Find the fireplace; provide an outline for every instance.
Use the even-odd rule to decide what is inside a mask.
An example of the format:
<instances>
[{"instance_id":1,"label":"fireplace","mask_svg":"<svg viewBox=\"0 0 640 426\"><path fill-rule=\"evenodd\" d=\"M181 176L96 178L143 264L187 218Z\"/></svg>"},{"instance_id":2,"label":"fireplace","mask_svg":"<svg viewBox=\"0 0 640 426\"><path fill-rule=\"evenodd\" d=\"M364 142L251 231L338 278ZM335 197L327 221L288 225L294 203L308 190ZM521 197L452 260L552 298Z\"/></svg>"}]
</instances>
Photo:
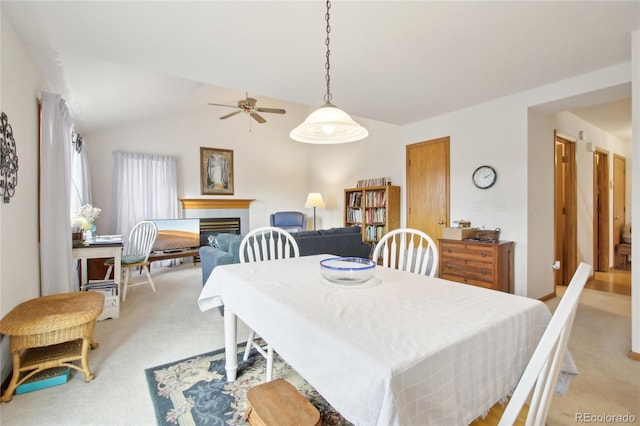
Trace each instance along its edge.
<instances>
[{"instance_id":1,"label":"fireplace","mask_svg":"<svg viewBox=\"0 0 640 426\"><path fill-rule=\"evenodd\" d=\"M209 237L212 237L221 233L229 233L240 234L241 222L239 217L235 217L231 218L200 218L199 223L200 246L209 245Z\"/></svg>"},{"instance_id":2,"label":"fireplace","mask_svg":"<svg viewBox=\"0 0 640 426\"><path fill-rule=\"evenodd\" d=\"M207 235L201 238L200 245L209 245L207 238L211 235L226 232L241 234L245 233L249 230L250 210L250 206L252 199L226 199L179 199L182 205L184 218L196 218L207 221L214 219L219 220L221 223L211 224L211 228L204 231ZM239 222L236 223L227 223L231 220Z\"/></svg>"}]
</instances>

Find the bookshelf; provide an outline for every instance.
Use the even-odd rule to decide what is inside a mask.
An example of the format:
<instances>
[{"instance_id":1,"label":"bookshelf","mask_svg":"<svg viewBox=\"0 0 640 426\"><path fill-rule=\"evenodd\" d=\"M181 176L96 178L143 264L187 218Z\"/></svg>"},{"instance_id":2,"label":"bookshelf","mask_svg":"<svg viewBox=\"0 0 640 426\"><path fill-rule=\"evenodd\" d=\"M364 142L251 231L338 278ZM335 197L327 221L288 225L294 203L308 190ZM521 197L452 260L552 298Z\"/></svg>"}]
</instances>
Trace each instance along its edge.
<instances>
[{"instance_id":1,"label":"bookshelf","mask_svg":"<svg viewBox=\"0 0 640 426\"><path fill-rule=\"evenodd\" d=\"M399 228L400 224L400 186L384 185L382 186L375 186L352 188L344 189L345 201L344 220L345 226L352 226L359 225L362 229L362 238L364 242L370 242L375 243L384 235L391 230Z\"/></svg>"}]
</instances>

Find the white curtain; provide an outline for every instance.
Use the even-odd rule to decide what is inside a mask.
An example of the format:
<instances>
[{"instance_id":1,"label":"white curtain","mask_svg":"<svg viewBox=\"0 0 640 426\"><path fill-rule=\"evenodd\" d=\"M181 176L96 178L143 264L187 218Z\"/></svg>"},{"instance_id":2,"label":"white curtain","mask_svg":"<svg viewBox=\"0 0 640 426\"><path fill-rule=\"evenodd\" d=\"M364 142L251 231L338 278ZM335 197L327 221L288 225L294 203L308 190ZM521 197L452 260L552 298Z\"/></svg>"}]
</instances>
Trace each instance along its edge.
<instances>
[{"instance_id":1,"label":"white curtain","mask_svg":"<svg viewBox=\"0 0 640 426\"><path fill-rule=\"evenodd\" d=\"M92 198L90 178L90 172L88 158L88 144L82 139L80 135L75 135L71 151L71 178L72 184L70 202L70 216L76 215L80 208L86 204L92 204ZM80 142L78 144L78 137Z\"/></svg>"},{"instance_id":2,"label":"white curtain","mask_svg":"<svg viewBox=\"0 0 640 426\"><path fill-rule=\"evenodd\" d=\"M71 180L70 175L70 163L73 123L65 102L58 94L42 93L40 164L40 262L41 292L42 296L79 290L74 284L73 275L70 217L69 213Z\"/></svg>"},{"instance_id":3,"label":"white curtain","mask_svg":"<svg viewBox=\"0 0 640 426\"><path fill-rule=\"evenodd\" d=\"M115 152L112 192L112 210L110 231L115 234L121 234L126 238L134 225L142 220L178 218L178 203L176 158L169 156Z\"/></svg>"}]
</instances>

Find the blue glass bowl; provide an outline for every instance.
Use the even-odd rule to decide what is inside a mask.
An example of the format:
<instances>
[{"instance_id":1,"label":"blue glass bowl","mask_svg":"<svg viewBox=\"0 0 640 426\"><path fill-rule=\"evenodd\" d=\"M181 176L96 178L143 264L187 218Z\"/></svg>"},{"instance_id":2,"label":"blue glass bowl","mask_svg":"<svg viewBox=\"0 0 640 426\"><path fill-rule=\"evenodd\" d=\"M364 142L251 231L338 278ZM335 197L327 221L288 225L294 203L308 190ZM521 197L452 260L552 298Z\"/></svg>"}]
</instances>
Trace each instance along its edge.
<instances>
[{"instance_id":1,"label":"blue glass bowl","mask_svg":"<svg viewBox=\"0 0 640 426\"><path fill-rule=\"evenodd\" d=\"M320 261L321 274L327 280L334 283L345 284L355 284L365 282L374 277L376 264L373 260L355 257L337 257L330 258Z\"/></svg>"}]
</instances>

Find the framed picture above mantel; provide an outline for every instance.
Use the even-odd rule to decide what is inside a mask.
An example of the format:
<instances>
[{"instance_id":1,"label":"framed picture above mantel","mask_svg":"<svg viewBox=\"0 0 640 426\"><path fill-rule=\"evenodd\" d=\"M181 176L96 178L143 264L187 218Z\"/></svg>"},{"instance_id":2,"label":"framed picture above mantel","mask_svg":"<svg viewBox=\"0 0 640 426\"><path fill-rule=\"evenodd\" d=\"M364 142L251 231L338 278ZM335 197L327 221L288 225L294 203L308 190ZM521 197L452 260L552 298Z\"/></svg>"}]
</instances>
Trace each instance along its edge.
<instances>
[{"instance_id":1,"label":"framed picture above mantel","mask_svg":"<svg viewBox=\"0 0 640 426\"><path fill-rule=\"evenodd\" d=\"M200 169L201 195L234 195L233 153L232 150L213 148L200 147Z\"/></svg>"}]
</instances>

